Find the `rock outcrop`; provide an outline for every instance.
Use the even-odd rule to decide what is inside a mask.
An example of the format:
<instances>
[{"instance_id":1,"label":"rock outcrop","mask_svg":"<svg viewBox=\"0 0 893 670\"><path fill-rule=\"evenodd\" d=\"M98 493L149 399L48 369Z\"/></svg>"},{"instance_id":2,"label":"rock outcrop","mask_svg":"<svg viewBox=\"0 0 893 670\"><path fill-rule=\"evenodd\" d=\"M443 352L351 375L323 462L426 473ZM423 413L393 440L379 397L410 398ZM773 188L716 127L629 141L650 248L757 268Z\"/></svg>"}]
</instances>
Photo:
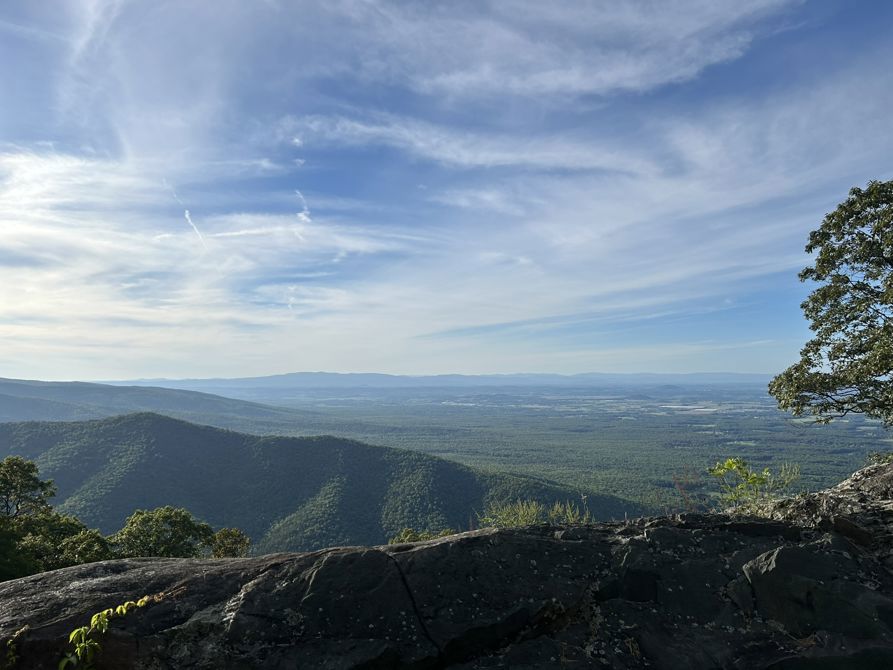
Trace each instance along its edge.
<instances>
[{"instance_id":1,"label":"rock outcrop","mask_svg":"<svg viewBox=\"0 0 893 670\"><path fill-rule=\"evenodd\" d=\"M869 466L835 488L776 504L772 519L744 519L721 515L685 515L588 526L476 531L422 543L376 547L345 547L304 554L281 554L245 559L217 560L142 559L110 561L65 569L0 584L0 641L27 627L13 641L17 668L54 670L68 645L68 631L87 622L93 612L147 595L161 594L157 601L115 619L100 640L97 668L183 669L514 668L719 668L788 670L836 668L893 669L893 465Z\"/></svg>"}]
</instances>

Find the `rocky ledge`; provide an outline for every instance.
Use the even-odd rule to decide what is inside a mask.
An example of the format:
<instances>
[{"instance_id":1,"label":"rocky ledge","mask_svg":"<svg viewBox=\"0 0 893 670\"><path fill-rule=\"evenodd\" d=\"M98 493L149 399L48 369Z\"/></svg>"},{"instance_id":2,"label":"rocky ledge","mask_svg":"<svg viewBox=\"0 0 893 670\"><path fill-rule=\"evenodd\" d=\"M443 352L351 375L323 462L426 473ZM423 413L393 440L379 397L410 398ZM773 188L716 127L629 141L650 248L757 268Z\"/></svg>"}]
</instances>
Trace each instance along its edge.
<instances>
[{"instance_id":1,"label":"rocky ledge","mask_svg":"<svg viewBox=\"0 0 893 670\"><path fill-rule=\"evenodd\" d=\"M153 603L114 619L100 641L97 668L183 669L512 668L725 668L756 669L893 668L893 464L866 467L835 488L778 503L771 519L745 519L719 515L685 515L588 526L475 531L428 542L392 546L335 548L318 552L226 560L147 559L111 561L65 569L0 584L0 640L14 639L15 668L56 670L72 629L89 622L91 613L148 595L160 595ZM9 666L0 647L0 669Z\"/></svg>"}]
</instances>

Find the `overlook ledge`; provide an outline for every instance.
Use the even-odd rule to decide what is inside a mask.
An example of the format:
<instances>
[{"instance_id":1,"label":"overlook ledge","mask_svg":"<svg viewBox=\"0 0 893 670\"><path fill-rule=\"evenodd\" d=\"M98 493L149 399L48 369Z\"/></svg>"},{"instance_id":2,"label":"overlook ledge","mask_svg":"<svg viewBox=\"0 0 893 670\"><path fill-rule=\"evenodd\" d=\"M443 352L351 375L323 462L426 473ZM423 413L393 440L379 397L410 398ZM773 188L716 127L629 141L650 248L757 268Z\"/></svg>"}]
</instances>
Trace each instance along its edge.
<instances>
[{"instance_id":1,"label":"overlook ledge","mask_svg":"<svg viewBox=\"0 0 893 670\"><path fill-rule=\"evenodd\" d=\"M421 543L374 547L343 547L308 553L219 560L126 559L79 566L0 583L0 642L28 626L15 640L16 668L55 670L68 644L68 632L87 623L93 612L147 595L164 593L160 600L114 620L101 642L97 668L190 669L530 668L854 669L893 668L893 464L865 467L834 488L776 503L771 519L735 518L719 514L687 515L578 526L475 531Z\"/></svg>"}]
</instances>

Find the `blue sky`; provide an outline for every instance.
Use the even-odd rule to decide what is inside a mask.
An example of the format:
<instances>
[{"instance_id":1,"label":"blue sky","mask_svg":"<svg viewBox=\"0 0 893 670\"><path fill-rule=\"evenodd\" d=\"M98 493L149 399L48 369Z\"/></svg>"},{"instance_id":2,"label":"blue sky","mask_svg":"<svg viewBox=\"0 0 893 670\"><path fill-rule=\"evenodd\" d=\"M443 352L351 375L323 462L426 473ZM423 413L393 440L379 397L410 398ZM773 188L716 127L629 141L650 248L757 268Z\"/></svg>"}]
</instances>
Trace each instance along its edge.
<instances>
[{"instance_id":1,"label":"blue sky","mask_svg":"<svg viewBox=\"0 0 893 670\"><path fill-rule=\"evenodd\" d=\"M808 289L797 281L807 235L855 184L893 177L893 55L891 3L781 0L628 2L378 2L374 0L201 2L85 0L79 2L8 0L0 5L0 376L65 379L259 375L304 370L410 373L779 371L794 361L809 332L798 308Z\"/></svg>"}]
</instances>

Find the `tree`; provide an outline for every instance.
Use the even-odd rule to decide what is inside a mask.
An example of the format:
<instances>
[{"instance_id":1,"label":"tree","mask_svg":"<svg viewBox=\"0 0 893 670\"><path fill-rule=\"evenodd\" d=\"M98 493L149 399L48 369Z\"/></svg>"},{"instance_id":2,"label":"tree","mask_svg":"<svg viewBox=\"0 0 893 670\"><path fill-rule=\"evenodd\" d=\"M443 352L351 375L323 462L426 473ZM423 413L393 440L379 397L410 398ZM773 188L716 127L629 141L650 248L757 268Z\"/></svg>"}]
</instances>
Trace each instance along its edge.
<instances>
[{"instance_id":1,"label":"tree","mask_svg":"<svg viewBox=\"0 0 893 670\"><path fill-rule=\"evenodd\" d=\"M56 490L52 481L43 481L38 478L38 466L33 462L17 456L8 456L0 462L0 515L10 518L42 512L49 509L48 499L55 495Z\"/></svg>"},{"instance_id":2,"label":"tree","mask_svg":"<svg viewBox=\"0 0 893 670\"><path fill-rule=\"evenodd\" d=\"M186 509L168 506L149 511L139 509L129 517L120 531L111 537L105 537L97 530L88 528L76 517L58 513L47 502L55 493L53 482L40 480L36 463L14 456L0 461L0 581L64 567L119 557L159 556L164 557L196 557L210 553L215 557L238 557L247 556L250 540L240 529L226 527L215 534L210 525L195 519Z\"/></svg>"},{"instance_id":3,"label":"tree","mask_svg":"<svg viewBox=\"0 0 893 670\"><path fill-rule=\"evenodd\" d=\"M0 581L78 564L111 558L112 554L108 542L98 531L89 529L77 518L54 511L47 501L56 493L52 481L44 481L39 478L36 464L20 457L12 456L0 461Z\"/></svg>"},{"instance_id":4,"label":"tree","mask_svg":"<svg viewBox=\"0 0 893 670\"><path fill-rule=\"evenodd\" d=\"M247 556L250 545L250 539L244 532L236 528L222 528L214 534L211 543L212 558L238 558Z\"/></svg>"},{"instance_id":5,"label":"tree","mask_svg":"<svg viewBox=\"0 0 893 670\"><path fill-rule=\"evenodd\" d=\"M816 253L815 262L799 274L801 280L820 284L801 305L815 335L801 350L801 359L772 380L768 388L781 408L797 415L810 414L822 423L853 413L859 413L882 420L888 426L893 425L893 182L870 181L865 189L853 188L846 200L824 218L820 227L810 234L806 252Z\"/></svg>"},{"instance_id":6,"label":"tree","mask_svg":"<svg viewBox=\"0 0 893 670\"><path fill-rule=\"evenodd\" d=\"M10 520L4 517L0 517L0 582L7 580L25 576L39 571L40 567L32 560L31 556L25 554L19 550L18 542L20 538L17 532L13 529Z\"/></svg>"},{"instance_id":7,"label":"tree","mask_svg":"<svg viewBox=\"0 0 893 670\"><path fill-rule=\"evenodd\" d=\"M97 530L85 528L76 534L68 537L60 543L61 562L66 566L77 565L115 558L110 541Z\"/></svg>"},{"instance_id":8,"label":"tree","mask_svg":"<svg viewBox=\"0 0 893 670\"><path fill-rule=\"evenodd\" d=\"M175 557L190 558L199 556L207 548L211 546L214 536L211 526L206 523L198 521L185 509L166 506L149 511L145 510L137 510L127 519L123 528L110 538L121 557Z\"/></svg>"},{"instance_id":9,"label":"tree","mask_svg":"<svg viewBox=\"0 0 893 670\"><path fill-rule=\"evenodd\" d=\"M66 548L70 545L70 539L89 531L80 520L73 516L60 514L49 508L39 513L19 517L11 520L12 527L19 536L17 550L37 567L37 571L51 570L76 564L81 561L76 560ZM108 554L101 558L110 558Z\"/></svg>"}]
</instances>

